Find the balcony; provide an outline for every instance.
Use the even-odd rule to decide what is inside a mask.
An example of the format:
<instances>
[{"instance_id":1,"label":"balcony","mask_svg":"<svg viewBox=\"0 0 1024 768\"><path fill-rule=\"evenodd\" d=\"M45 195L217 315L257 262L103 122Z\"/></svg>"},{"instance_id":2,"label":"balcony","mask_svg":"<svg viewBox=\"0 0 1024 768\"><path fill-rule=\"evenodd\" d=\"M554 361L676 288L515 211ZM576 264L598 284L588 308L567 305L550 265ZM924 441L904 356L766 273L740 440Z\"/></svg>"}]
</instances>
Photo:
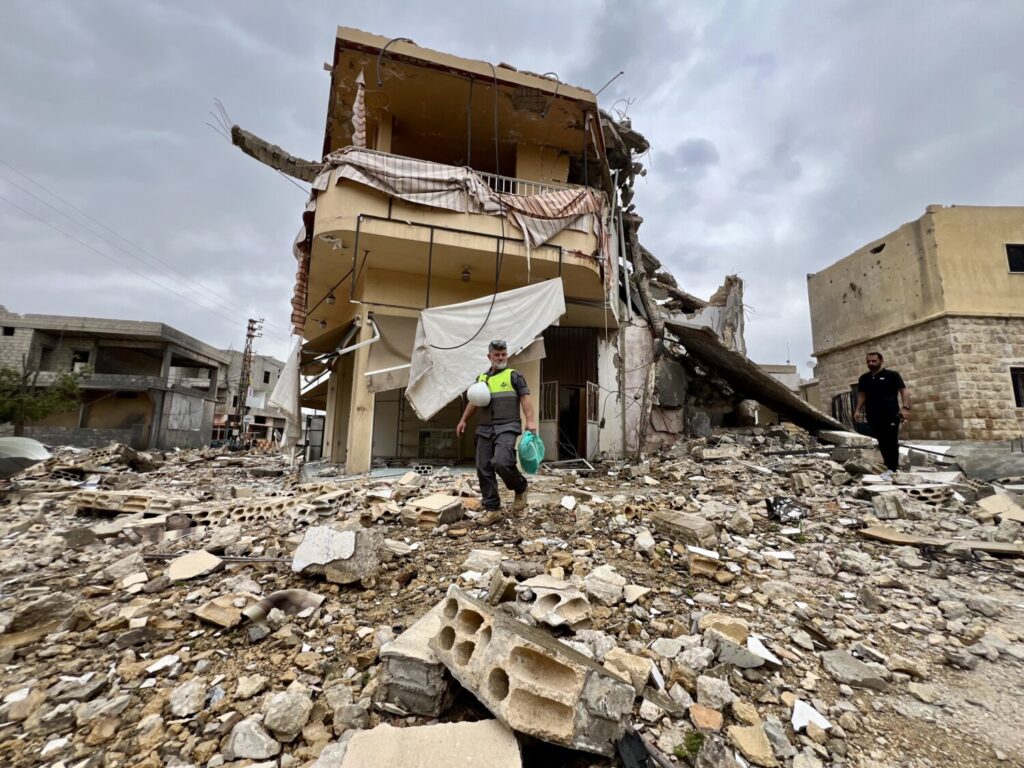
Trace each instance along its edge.
<instances>
[{"instance_id":1,"label":"balcony","mask_svg":"<svg viewBox=\"0 0 1024 768\"><path fill-rule=\"evenodd\" d=\"M367 150L359 150L358 182L341 169L333 171L325 189L318 194L314 219L307 306L307 339L323 333L323 323L334 325L352 316L345 308L351 301L412 311L487 296L495 290L507 290L554 277L563 277L567 300L605 307L608 292L604 279L598 239L593 230L593 215L584 215L542 244L527 248L522 232L494 202L488 209L480 199L491 201L487 191L527 198L558 191L584 191L584 187L503 176ZM394 174L407 163L419 175L411 180ZM423 201L415 203L398 195Z\"/></svg>"}]
</instances>

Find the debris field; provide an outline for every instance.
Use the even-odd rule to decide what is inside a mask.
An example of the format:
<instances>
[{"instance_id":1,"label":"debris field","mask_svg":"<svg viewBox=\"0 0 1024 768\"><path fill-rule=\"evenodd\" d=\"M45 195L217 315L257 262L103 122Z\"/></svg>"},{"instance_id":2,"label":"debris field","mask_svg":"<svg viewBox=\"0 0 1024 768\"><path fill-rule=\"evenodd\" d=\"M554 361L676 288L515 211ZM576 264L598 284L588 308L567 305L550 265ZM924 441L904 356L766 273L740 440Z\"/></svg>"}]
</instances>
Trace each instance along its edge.
<instances>
[{"instance_id":1,"label":"debris field","mask_svg":"<svg viewBox=\"0 0 1024 768\"><path fill-rule=\"evenodd\" d=\"M226 766L580 766L813 767L1024 766L1024 543L1024 508L1014 495L943 465L924 464L882 480L875 450L840 432L828 446L795 427L731 429L678 444L639 463L605 462L576 469L545 469L531 480L529 510L482 527L474 476L449 468L343 478L329 465L290 466L281 456L211 450L141 453L119 445L91 451L64 449L0 486L0 755L5 766L220 768Z\"/></svg>"}]
</instances>

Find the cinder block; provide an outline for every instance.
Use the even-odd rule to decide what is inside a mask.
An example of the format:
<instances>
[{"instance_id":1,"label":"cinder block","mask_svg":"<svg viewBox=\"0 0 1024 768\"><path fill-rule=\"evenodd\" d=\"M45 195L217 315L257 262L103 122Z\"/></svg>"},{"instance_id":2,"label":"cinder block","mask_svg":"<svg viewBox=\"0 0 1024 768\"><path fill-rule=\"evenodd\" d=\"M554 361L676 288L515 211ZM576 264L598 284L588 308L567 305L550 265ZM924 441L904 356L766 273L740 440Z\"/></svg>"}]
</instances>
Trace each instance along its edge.
<instances>
[{"instance_id":1,"label":"cinder block","mask_svg":"<svg viewBox=\"0 0 1024 768\"><path fill-rule=\"evenodd\" d=\"M650 518L656 530L664 536L682 544L686 544L703 548L713 548L717 542L717 533L715 527L710 521L695 515L666 509L654 512Z\"/></svg>"},{"instance_id":2,"label":"cinder block","mask_svg":"<svg viewBox=\"0 0 1024 768\"><path fill-rule=\"evenodd\" d=\"M595 662L561 643L545 631L529 626L451 587L442 605L441 628L429 644L458 681L473 693L495 715L513 729L548 742L598 754L612 755L616 741L623 736L635 695L632 685L611 674Z\"/></svg>"},{"instance_id":3,"label":"cinder block","mask_svg":"<svg viewBox=\"0 0 1024 768\"><path fill-rule=\"evenodd\" d=\"M428 717L437 717L450 706L453 695L451 678L444 664L430 647L430 641L441 629L444 604L440 602L394 640L381 648L379 655L382 665L375 702L379 708L389 710L389 705L405 712Z\"/></svg>"}]
</instances>

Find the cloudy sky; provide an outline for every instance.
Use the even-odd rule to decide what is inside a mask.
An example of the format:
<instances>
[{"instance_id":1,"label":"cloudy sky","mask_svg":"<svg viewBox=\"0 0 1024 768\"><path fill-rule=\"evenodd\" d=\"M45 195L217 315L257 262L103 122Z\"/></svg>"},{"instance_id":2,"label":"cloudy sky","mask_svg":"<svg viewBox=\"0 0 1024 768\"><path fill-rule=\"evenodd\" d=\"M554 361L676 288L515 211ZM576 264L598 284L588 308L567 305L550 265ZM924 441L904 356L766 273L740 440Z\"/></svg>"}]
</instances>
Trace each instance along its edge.
<instances>
[{"instance_id":1,"label":"cloudy sky","mask_svg":"<svg viewBox=\"0 0 1024 768\"><path fill-rule=\"evenodd\" d=\"M40 0L5 0L0 6L0 302L13 311L161 320L215 345L240 347L250 313L268 320L259 352L284 355L294 262L290 252L305 194L279 175L244 156L206 125L215 96L223 101L232 120L302 156L316 157L322 144L334 27L340 23L385 35L410 37L421 45L543 72L595 90L621 69L626 73L602 94L602 105L622 108L654 146L637 193L642 239L691 293L707 296L733 271L746 280L748 352L758 362L807 364L811 350L805 276L922 213L928 203L997 205L1024 204L1024 103L1019 86L1024 75L1024 15L1019 0L798 2L482 2L334 3Z\"/></svg>"}]
</instances>

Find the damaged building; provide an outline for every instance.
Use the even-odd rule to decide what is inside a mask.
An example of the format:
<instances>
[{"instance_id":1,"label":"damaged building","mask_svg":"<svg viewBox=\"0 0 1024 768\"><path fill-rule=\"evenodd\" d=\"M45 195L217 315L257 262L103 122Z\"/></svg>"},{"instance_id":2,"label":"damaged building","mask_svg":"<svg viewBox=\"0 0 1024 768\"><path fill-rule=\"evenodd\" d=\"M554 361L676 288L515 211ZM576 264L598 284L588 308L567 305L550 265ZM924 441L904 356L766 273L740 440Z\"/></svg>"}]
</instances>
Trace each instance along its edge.
<instances>
[{"instance_id":1,"label":"damaged building","mask_svg":"<svg viewBox=\"0 0 1024 768\"><path fill-rule=\"evenodd\" d=\"M295 247L297 268L291 324L301 343L302 406L326 411L322 456L357 473L378 462L457 461L473 456L472 426L460 440L455 433L464 390L486 366L486 347L491 338L508 339L511 364L524 375L534 396L548 461L627 455L672 444L683 433L706 434L713 424L742 420L741 402L754 396L810 429L837 425L752 364L744 354L742 280L732 275L709 301L688 294L638 239L642 219L631 200L649 142L628 123L601 110L593 92L538 74L422 48L406 38L390 39L341 26L335 41L322 161L302 159L234 125L232 140L247 155L313 186Z\"/></svg>"},{"instance_id":2,"label":"damaged building","mask_svg":"<svg viewBox=\"0 0 1024 768\"><path fill-rule=\"evenodd\" d=\"M888 365L900 372L913 396L913 417L903 430L908 438L988 440L1018 438L1024 431L1024 207L931 206L918 218L807 278L816 371L823 403L838 417L849 421L853 410L857 380L864 371L867 352L881 351Z\"/></svg>"},{"instance_id":3,"label":"damaged building","mask_svg":"<svg viewBox=\"0 0 1024 768\"><path fill-rule=\"evenodd\" d=\"M139 449L198 447L208 443L213 429L214 398L221 372L228 361L225 353L162 323L52 315L11 313L0 305L0 366L38 371L37 385L48 386L58 374L75 372L84 375L79 384L82 391L79 407L27 425L25 434L48 444L102 446L115 441Z\"/></svg>"}]
</instances>

